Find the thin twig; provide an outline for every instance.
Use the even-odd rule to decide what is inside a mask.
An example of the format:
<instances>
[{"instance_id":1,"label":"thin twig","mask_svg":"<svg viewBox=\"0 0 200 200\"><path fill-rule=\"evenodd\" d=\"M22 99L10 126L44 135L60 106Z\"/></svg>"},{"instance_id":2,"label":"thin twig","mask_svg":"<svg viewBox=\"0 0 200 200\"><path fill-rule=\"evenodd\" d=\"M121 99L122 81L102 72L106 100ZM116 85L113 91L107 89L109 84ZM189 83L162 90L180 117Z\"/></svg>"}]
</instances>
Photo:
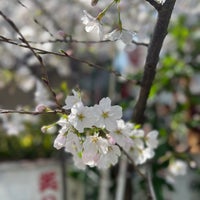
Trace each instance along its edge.
<instances>
[{"instance_id":1,"label":"thin twig","mask_svg":"<svg viewBox=\"0 0 200 200\"><path fill-rule=\"evenodd\" d=\"M30 49L30 50L37 59L39 62L41 66L42 75L42 79L45 84L49 90L53 97L56 104L58 108L61 108L61 106L57 99L56 94L50 85L50 84L47 72L46 67L43 62L42 57L37 53L36 53L34 49L25 38L13 21L6 16L1 10L0 13L0 14L8 23L19 35L21 37L20 40L28 46L26 47Z\"/></svg>"},{"instance_id":2,"label":"thin twig","mask_svg":"<svg viewBox=\"0 0 200 200\"><path fill-rule=\"evenodd\" d=\"M76 57L72 56L68 54L63 50L60 51L63 53L49 51L37 48L36 48L32 46L32 49L36 51L37 51L38 54L47 54L62 57L67 57L76 61L87 65L87 66L102 70L107 71L109 73L111 73L118 77L120 77L127 81L129 81L133 84L136 85L140 85L140 81L139 80L135 80L128 78L124 76L118 72L114 70L102 67L103 66L98 65L82 59L80 59ZM11 39L0 35L0 41L3 42L9 43L13 45L19 46L25 48L29 48L28 46L17 42Z\"/></svg>"},{"instance_id":3,"label":"thin twig","mask_svg":"<svg viewBox=\"0 0 200 200\"><path fill-rule=\"evenodd\" d=\"M54 43L72 43L93 44L108 43L115 42L117 41L105 40L98 40L100 41L92 40L76 40L71 37L73 36L67 35L67 37L63 39L56 39L50 40L52 39L45 41L27 41L30 43L39 44ZM148 47L149 44L144 42L139 42L135 40L132 40L132 43L138 46L141 46Z\"/></svg>"},{"instance_id":4,"label":"thin twig","mask_svg":"<svg viewBox=\"0 0 200 200\"><path fill-rule=\"evenodd\" d=\"M150 166L148 165L147 173L147 177L148 187L149 193L152 195L148 198L151 200L156 200L157 199L155 193L152 181L152 171Z\"/></svg>"},{"instance_id":5,"label":"thin twig","mask_svg":"<svg viewBox=\"0 0 200 200\"><path fill-rule=\"evenodd\" d=\"M27 9L27 6L19 0L16 1L23 7Z\"/></svg>"},{"instance_id":6,"label":"thin twig","mask_svg":"<svg viewBox=\"0 0 200 200\"><path fill-rule=\"evenodd\" d=\"M117 145L124 154L125 156L126 154L126 156L131 163L135 170L140 176L146 180L147 178L138 168L135 164L134 160L132 158L122 147L117 144Z\"/></svg>"},{"instance_id":7,"label":"thin twig","mask_svg":"<svg viewBox=\"0 0 200 200\"><path fill-rule=\"evenodd\" d=\"M39 115L50 114L54 114L63 113L63 110L56 109L54 110L40 112L36 111L32 111L18 110L12 110L4 109L0 109L0 114L14 114L14 113L18 114L22 114L35 115Z\"/></svg>"}]
</instances>

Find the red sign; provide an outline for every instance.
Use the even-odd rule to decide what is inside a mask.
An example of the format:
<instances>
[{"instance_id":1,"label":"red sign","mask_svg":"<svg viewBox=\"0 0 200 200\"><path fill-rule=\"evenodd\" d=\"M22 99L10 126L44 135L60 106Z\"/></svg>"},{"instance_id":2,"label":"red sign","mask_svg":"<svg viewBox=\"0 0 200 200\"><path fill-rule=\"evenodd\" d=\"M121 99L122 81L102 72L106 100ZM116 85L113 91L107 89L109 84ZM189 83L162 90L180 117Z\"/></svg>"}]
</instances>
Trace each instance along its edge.
<instances>
[{"instance_id":1,"label":"red sign","mask_svg":"<svg viewBox=\"0 0 200 200\"><path fill-rule=\"evenodd\" d=\"M54 171L51 171L47 172L43 172L40 176L40 191L42 192L48 189L53 190L57 191L56 190L58 189L58 185L56 177L56 172Z\"/></svg>"}]
</instances>

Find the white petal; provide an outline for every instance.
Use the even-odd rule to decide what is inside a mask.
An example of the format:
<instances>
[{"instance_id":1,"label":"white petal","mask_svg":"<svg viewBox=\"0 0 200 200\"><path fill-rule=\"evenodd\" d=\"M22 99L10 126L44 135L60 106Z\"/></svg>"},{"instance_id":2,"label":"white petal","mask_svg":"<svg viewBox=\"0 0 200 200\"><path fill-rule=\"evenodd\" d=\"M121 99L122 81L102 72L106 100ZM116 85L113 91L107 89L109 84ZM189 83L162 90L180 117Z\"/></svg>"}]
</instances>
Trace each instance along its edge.
<instances>
[{"instance_id":1,"label":"white petal","mask_svg":"<svg viewBox=\"0 0 200 200\"><path fill-rule=\"evenodd\" d=\"M119 30L116 29L114 30L113 31L109 33L104 36L104 39L109 39L107 40L115 41L119 39L120 39L121 33Z\"/></svg>"},{"instance_id":2,"label":"white petal","mask_svg":"<svg viewBox=\"0 0 200 200\"><path fill-rule=\"evenodd\" d=\"M122 116L122 107L121 107L117 105L113 106L111 108L112 117L114 117L114 119L120 119Z\"/></svg>"},{"instance_id":3,"label":"white petal","mask_svg":"<svg viewBox=\"0 0 200 200\"><path fill-rule=\"evenodd\" d=\"M104 110L110 110L111 105L111 101L109 97L105 97L107 98L102 98L99 103L99 104L103 109Z\"/></svg>"}]
</instances>

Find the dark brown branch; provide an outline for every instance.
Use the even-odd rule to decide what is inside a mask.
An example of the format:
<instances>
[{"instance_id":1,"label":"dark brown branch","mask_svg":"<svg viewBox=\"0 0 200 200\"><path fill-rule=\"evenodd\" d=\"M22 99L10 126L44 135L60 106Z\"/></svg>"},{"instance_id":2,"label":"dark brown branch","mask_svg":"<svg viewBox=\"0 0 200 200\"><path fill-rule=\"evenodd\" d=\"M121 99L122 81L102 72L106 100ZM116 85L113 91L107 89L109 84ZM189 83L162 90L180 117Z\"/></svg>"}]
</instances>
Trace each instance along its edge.
<instances>
[{"instance_id":1,"label":"dark brown branch","mask_svg":"<svg viewBox=\"0 0 200 200\"><path fill-rule=\"evenodd\" d=\"M160 4L154 0L145 0L149 3L158 11L162 8L162 4Z\"/></svg>"},{"instance_id":2,"label":"dark brown branch","mask_svg":"<svg viewBox=\"0 0 200 200\"><path fill-rule=\"evenodd\" d=\"M158 63L159 57L160 52L163 44L163 42L167 34L167 31L172 12L175 4L176 0L166 0L165 4L163 4L162 9L159 9L157 22L155 26L154 32L151 39L149 46L146 60L144 68L144 74L142 79L142 83L140 92L139 97L134 109L133 118L132 118L135 123L142 124L144 121L144 113L146 106L147 101L149 94L156 72L156 67Z\"/></svg>"}]
</instances>

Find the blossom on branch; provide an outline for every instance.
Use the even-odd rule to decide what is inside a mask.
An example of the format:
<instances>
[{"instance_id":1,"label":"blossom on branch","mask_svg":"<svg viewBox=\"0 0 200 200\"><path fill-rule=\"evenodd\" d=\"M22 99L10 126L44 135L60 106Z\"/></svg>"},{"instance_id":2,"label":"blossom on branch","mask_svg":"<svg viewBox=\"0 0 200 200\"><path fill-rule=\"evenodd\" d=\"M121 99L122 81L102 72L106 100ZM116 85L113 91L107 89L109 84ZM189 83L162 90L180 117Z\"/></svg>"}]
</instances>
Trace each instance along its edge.
<instances>
[{"instance_id":1,"label":"blossom on branch","mask_svg":"<svg viewBox=\"0 0 200 200\"><path fill-rule=\"evenodd\" d=\"M133 33L130 31L123 29L117 28L119 29L114 29L112 32L108 33L104 36L104 39L107 39L112 41L121 40L126 44L128 44L132 43L133 38L135 34L136 33Z\"/></svg>"},{"instance_id":2,"label":"blossom on branch","mask_svg":"<svg viewBox=\"0 0 200 200\"><path fill-rule=\"evenodd\" d=\"M146 145L149 147L153 149L157 148L158 144L157 135L158 137L158 131L154 131L156 130L150 132L146 135L145 139Z\"/></svg>"},{"instance_id":3,"label":"blossom on branch","mask_svg":"<svg viewBox=\"0 0 200 200\"><path fill-rule=\"evenodd\" d=\"M64 107L62 108L67 110L72 108L73 106L74 105L79 102L81 102L81 97L80 93L74 90L72 90L73 95L71 96L67 96L65 100L65 104L67 105L63 106Z\"/></svg>"},{"instance_id":4,"label":"blossom on branch","mask_svg":"<svg viewBox=\"0 0 200 200\"><path fill-rule=\"evenodd\" d=\"M129 150L133 144L133 140L131 139L129 134L131 131L129 126L126 125L124 121L120 119L120 120L117 121L117 125L115 129L111 130L109 134L115 142L121 146L124 150L129 151Z\"/></svg>"},{"instance_id":5,"label":"blossom on branch","mask_svg":"<svg viewBox=\"0 0 200 200\"><path fill-rule=\"evenodd\" d=\"M71 153L75 164L78 168L85 169L86 165L93 167L97 167L100 169L105 169L117 163L122 150L126 152L132 159L136 165L143 164L145 163L147 159L151 159L155 154L154 150L158 145L158 139L157 141L158 131L152 131L146 134L145 134L143 129L137 129L137 126L130 122L124 122L122 119L122 108L117 105L112 106L110 97L102 98L99 103L89 107L84 105L81 99L80 93L73 91L74 96L67 96L65 101L66 105L62 108L71 110L70 115L64 114L57 123L57 124L61 126L59 133L54 142L54 147L57 149L65 148L65 151Z\"/></svg>"},{"instance_id":6,"label":"blossom on branch","mask_svg":"<svg viewBox=\"0 0 200 200\"><path fill-rule=\"evenodd\" d=\"M93 109L86 106L84 106L82 102L78 102L73 106L71 110L71 114L68 116L69 120L69 121L74 127L75 128L81 133L84 131L84 128L91 128L93 126L94 122L94 116L92 110Z\"/></svg>"},{"instance_id":7,"label":"blossom on branch","mask_svg":"<svg viewBox=\"0 0 200 200\"><path fill-rule=\"evenodd\" d=\"M87 32L91 32L93 31L97 33L100 37L101 40L103 37L103 27L101 23L100 24L100 19L95 18L88 13L88 12L84 10L83 13L84 11L84 15L81 19L82 22L85 26L85 31Z\"/></svg>"},{"instance_id":8,"label":"blossom on branch","mask_svg":"<svg viewBox=\"0 0 200 200\"><path fill-rule=\"evenodd\" d=\"M122 115L122 109L119 105L111 106L111 101L109 97L108 97L100 100L99 104L94 106L94 114L97 120L95 124L96 126L101 128L105 128L110 131L111 130L115 129L117 126L117 121L115 120L121 119Z\"/></svg>"}]
</instances>

